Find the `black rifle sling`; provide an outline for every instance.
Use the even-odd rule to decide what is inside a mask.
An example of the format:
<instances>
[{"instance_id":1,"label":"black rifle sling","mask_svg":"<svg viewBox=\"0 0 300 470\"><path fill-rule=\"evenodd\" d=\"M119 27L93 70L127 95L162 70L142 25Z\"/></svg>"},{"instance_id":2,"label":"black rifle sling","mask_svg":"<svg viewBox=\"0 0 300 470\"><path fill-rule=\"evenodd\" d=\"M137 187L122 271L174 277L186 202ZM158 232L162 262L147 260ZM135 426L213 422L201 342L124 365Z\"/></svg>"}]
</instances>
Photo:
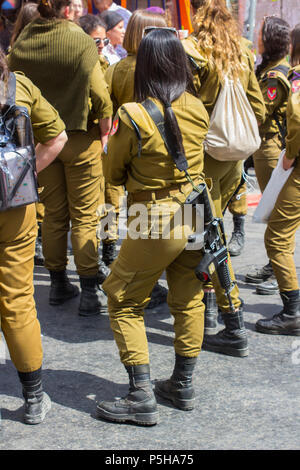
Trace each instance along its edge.
<instances>
[{"instance_id":1,"label":"black rifle sling","mask_svg":"<svg viewBox=\"0 0 300 470\"><path fill-rule=\"evenodd\" d=\"M150 99L146 99L145 101L141 103L150 116L157 127L164 142L166 148L168 152L171 156L173 160L175 165L179 171L186 171L188 167L188 163L184 153L180 152L173 144L173 140L172 136L169 136L166 128L164 122L164 117L154 102Z\"/></svg>"}]
</instances>

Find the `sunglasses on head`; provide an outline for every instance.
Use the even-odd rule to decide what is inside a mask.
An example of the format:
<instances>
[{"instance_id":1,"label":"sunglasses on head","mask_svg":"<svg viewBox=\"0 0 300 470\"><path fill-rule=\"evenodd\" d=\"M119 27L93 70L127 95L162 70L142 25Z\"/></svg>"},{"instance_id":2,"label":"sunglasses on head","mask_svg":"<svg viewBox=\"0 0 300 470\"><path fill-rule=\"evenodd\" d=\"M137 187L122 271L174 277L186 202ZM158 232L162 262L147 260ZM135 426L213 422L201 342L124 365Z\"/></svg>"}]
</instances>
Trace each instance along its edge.
<instances>
[{"instance_id":1,"label":"sunglasses on head","mask_svg":"<svg viewBox=\"0 0 300 470\"><path fill-rule=\"evenodd\" d=\"M147 26L149 27L145 27L143 31L143 37L144 37L149 33L152 31L157 30L163 30L168 31L175 35L177 37L178 37L178 33L176 29L177 28L169 27L165 27Z\"/></svg>"},{"instance_id":2,"label":"sunglasses on head","mask_svg":"<svg viewBox=\"0 0 300 470\"><path fill-rule=\"evenodd\" d=\"M95 43L97 47L101 44L102 41L104 46L104 47L108 45L109 43L109 39L107 38L103 39L99 38L94 38Z\"/></svg>"}]
</instances>

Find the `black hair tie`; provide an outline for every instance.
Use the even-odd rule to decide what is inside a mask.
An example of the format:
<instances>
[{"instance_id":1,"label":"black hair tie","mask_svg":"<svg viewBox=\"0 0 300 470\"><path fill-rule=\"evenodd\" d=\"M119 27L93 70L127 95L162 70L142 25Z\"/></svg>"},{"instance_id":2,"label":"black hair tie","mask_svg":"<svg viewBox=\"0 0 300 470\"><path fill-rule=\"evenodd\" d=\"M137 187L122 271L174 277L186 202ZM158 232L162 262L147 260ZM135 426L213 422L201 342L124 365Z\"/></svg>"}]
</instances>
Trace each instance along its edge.
<instances>
[{"instance_id":1,"label":"black hair tie","mask_svg":"<svg viewBox=\"0 0 300 470\"><path fill-rule=\"evenodd\" d=\"M165 108L171 108L171 104L172 103L168 102L165 104Z\"/></svg>"}]
</instances>

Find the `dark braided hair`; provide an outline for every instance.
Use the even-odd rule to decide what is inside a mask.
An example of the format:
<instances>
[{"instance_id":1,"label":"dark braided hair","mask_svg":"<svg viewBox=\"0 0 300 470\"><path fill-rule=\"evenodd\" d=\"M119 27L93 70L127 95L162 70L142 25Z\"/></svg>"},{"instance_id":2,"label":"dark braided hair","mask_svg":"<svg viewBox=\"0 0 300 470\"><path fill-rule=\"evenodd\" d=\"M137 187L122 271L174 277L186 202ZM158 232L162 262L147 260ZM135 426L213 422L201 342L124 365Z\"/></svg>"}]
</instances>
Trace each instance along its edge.
<instances>
[{"instance_id":1,"label":"dark braided hair","mask_svg":"<svg viewBox=\"0 0 300 470\"><path fill-rule=\"evenodd\" d=\"M288 23L284 20L278 17L274 16L267 16L264 20L262 31L262 39L264 47L264 51L262 55L262 60L261 64L257 67L256 72L256 76L259 77L262 71L267 67L269 63L279 60L283 58L287 55L289 51L290 37L290 28Z\"/></svg>"}]
</instances>

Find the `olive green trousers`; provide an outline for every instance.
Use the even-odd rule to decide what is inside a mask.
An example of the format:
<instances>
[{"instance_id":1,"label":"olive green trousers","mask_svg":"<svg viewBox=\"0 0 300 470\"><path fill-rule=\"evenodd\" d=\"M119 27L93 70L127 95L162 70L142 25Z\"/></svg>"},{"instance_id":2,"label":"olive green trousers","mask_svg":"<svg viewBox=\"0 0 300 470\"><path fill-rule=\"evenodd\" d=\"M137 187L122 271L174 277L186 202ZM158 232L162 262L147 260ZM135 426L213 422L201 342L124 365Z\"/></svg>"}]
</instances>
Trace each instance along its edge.
<instances>
[{"instance_id":1,"label":"olive green trousers","mask_svg":"<svg viewBox=\"0 0 300 470\"><path fill-rule=\"evenodd\" d=\"M300 162L298 157L296 165L279 195L269 220L265 234L265 244L268 256L272 263L272 266L281 292L291 291L299 289L297 274L294 260L295 240L295 234L300 225Z\"/></svg>"},{"instance_id":2,"label":"olive green trousers","mask_svg":"<svg viewBox=\"0 0 300 470\"><path fill-rule=\"evenodd\" d=\"M242 170L242 160L236 162L234 161L226 161L224 162L216 160L207 154L205 154L204 163L204 170L205 178L210 178L212 181L212 187L210 193L212 199L215 207L216 216L223 219L223 213L230 199L236 190L241 180ZM214 288L216 292L217 302L220 309L224 313L229 312L228 302L224 302L224 298L222 290L218 284L216 276L214 276L211 283L205 283L205 289L210 289ZM231 296L234 307L237 308L242 304L239 298L239 290L236 284L231 292ZM229 252L228 255L228 266L232 280L235 282L235 277L231 262Z\"/></svg>"},{"instance_id":3,"label":"olive green trousers","mask_svg":"<svg viewBox=\"0 0 300 470\"><path fill-rule=\"evenodd\" d=\"M232 215L240 215L242 216L247 215L247 211L248 209L246 191L247 193L247 186L245 182L240 188L236 195L232 198L228 205L228 209Z\"/></svg>"},{"instance_id":4,"label":"olive green trousers","mask_svg":"<svg viewBox=\"0 0 300 470\"><path fill-rule=\"evenodd\" d=\"M84 276L94 276L98 270L98 240L96 234L98 221L97 210L101 196L101 183L103 179L101 153L102 149L100 139L99 129L96 125L89 132L73 132L68 134L68 141L59 156L44 170L38 175L39 184L42 188L40 198L45 207L45 214L42 229L43 252L45 259L45 267L50 270L61 271L67 267L67 235L71 225L71 240L73 249L74 259L78 274Z\"/></svg>"},{"instance_id":5,"label":"olive green trousers","mask_svg":"<svg viewBox=\"0 0 300 470\"><path fill-rule=\"evenodd\" d=\"M41 368L43 355L42 349L40 325L38 320L34 298L33 274L34 262L35 242L37 233L36 210L35 203L27 206L14 209L0 213L0 283L1 289L0 302L1 328L5 338L12 362L19 372L31 372Z\"/></svg>"},{"instance_id":6,"label":"olive green trousers","mask_svg":"<svg viewBox=\"0 0 300 470\"><path fill-rule=\"evenodd\" d=\"M258 182L261 192L263 192L271 176L273 170L276 166L281 152L281 143L278 135L276 134L275 136L269 139L262 137L261 147L255 152L253 156L255 171Z\"/></svg>"}]
</instances>

